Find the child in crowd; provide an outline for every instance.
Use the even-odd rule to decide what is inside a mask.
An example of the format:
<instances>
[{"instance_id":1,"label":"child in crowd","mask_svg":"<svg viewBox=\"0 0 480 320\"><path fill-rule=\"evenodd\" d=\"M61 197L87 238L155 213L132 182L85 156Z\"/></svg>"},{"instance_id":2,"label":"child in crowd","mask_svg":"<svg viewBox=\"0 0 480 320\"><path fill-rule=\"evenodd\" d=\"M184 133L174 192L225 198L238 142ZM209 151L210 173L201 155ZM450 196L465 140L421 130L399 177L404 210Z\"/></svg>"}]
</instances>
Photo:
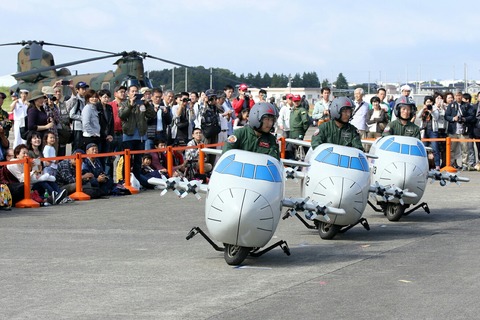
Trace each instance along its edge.
<instances>
[{"instance_id":1,"label":"child in crowd","mask_svg":"<svg viewBox=\"0 0 480 320\"><path fill-rule=\"evenodd\" d=\"M235 130L242 127L247 124L249 115L249 109L244 109L239 113L238 117L234 120L233 127L234 131Z\"/></svg>"},{"instance_id":2,"label":"child in crowd","mask_svg":"<svg viewBox=\"0 0 480 320\"><path fill-rule=\"evenodd\" d=\"M44 143L43 156L46 158L56 157L56 151L55 146L56 138L54 133L50 132L48 132L44 137ZM44 172L48 173L49 175L54 176L56 175L57 167L58 167L57 162L56 160L51 160L49 161L45 161L43 162L44 166Z\"/></svg>"},{"instance_id":3,"label":"child in crowd","mask_svg":"<svg viewBox=\"0 0 480 320\"><path fill-rule=\"evenodd\" d=\"M164 184L163 179L167 178L162 174L160 170L156 170L151 167L152 161L152 154L144 154L142 158L140 181L141 185L148 189L151 189L157 186L163 186Z\"/></svg>"}]
</instances>

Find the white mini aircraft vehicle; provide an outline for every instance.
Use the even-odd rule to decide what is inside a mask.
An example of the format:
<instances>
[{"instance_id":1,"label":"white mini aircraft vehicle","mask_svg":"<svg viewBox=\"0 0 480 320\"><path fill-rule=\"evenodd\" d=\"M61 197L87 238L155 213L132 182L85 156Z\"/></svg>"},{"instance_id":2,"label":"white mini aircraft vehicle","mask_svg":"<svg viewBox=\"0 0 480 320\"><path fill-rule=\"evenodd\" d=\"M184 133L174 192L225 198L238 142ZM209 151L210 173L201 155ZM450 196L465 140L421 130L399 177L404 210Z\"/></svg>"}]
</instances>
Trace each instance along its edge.
<instances>
[{"instance_id":1,"label":"white mini aircraft vehicle","mask_svg":"<svg viewBox=\"0 0 480 320\"><path fill-rule=\"evenodd\" d=\"M365 229L370 230L367 220L362 216L368 202L369 192L376 192L380 190L385 194L392 196L399 191L395 188L385 188L381 189L377 186L370 184L370 172L366 154L360 150L352 147L325 143L320 145L314 150L310 149L305 158L306 166L301 173L295 171L295 176L302 179L301 192L302 197L308 197L317 202L327 204L332 207L345 210L346 214L332 217L328 222L322 215L314 218L314 226L307 223L300 215L296 215L308 229L318 229L320 237L324 239L332 239L337 233L346 231L359 223L363 225ZM306 141L287 139L287 142L307 147L311 144ZM414 196L408 193L402 196Z\"/></svg>"},{"instance_id":2,"label":"white mini aircraft vehicle","mask_svg":"<svg viewBox=\"0 0 480 320\"><path fill-rule=\"evenodd\" d=\"M373 142L369 153L377 157L371 159L371 181L377 184L379 191L373 197L377 202L381 209L377 208L369 200L369 204L376 212L383 212L390 221L398 221L403 215L407 215L421 207L428 213L431 213L428 205L424 202L417 204L421 199L425 191L428 178L435 180L439 180L441 185L445 186L447 182L468 182L469 178L461 177L445 172L441 172L433 170L429 171L427 151L422 142L414 137L392 135L379 138ZM382 194L380 185L384 185L395 186L399 188L398 194L391 196L386 196ZM415 193L415 196L409 197L402 197L401 192L409 191ZM412 205L416 206L407 211L405 210Z\"/></svg>"},{"instance_id":3,"label":"white mini aircraft vehicle","mask_svg":"<svg viewBox=\"0 0 480 320\"><path fill-rule=\"evenodd\" d=\"M225 260L229 265L237 265L242 263L247 256L259 256L279 245L288 256L290 252L287 243L281 240L260 251L271 239L274 234L282 213L282 207L291 207L295 211L308 211L308 216L326 216L325 220L328 221L330 215L334 220L339 215L343 215L345 211L323 206L306 198L284 198L284 189L285 173L282 164L271 156L235 149L227 152L221 156L213 170L208 185L204 185L197 181L184 182L177 178L170 178L164 182L165 189L180 189L185 191L181 198L189 193L207 192L205 211L205 219L208 230L213 239L223 243L224 247L220 247L198 227L193 227L187 236L187 240L199 233L218 251L223 251ZM212 151L204 148L204 152L221 154L221 150Z\"/></svg>"}]
</instances>

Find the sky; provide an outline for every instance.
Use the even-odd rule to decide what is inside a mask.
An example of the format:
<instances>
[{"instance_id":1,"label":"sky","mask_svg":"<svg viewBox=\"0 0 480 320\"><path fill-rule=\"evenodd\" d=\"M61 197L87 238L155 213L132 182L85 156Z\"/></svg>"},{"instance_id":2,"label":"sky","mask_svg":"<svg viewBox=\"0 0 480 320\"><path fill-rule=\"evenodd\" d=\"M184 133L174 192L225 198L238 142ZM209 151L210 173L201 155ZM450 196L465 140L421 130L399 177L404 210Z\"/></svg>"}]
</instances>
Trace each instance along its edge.
<instances>
[{"instance_id":1,"label":"sky","mask_svg":"<svg viewBox=\"0 0 480 320\"><path fill-rule=\"evenodd\" d=\"M231 1L211 0L146 0L142 1L114 0L91 1L22 0L14 1L0 0L3 30L1 43L15 43L24 40L41 40L51 43L91 48L113 52L137 51L190 66L199 66L229 69L238 75L251 73L288 74L316 72L320 80L335 81L340 72L351 82L404 82L455 79L480 79L480 42L478 38L480 1L476 0L445 1L441 0L364 1L282 0ZM102 54L50 46L43 47L53 54L56 64L95 57ZM17 54L21 46L0 46L0 77L16 73ZM115 58L68 67L79 74L113 70ZM168 70L172 65L148 58L144 62L145 70Z\"/></svg>"}]
</instances>

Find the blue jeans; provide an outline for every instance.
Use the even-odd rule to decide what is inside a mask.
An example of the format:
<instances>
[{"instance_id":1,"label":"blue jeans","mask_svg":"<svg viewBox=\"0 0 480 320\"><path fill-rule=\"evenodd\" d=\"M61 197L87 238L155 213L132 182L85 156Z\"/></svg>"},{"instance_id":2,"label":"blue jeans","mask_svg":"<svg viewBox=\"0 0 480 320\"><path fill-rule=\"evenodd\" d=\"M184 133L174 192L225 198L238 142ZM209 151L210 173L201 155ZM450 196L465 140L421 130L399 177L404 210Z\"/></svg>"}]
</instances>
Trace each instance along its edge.
<instances>
[{"instance_id":1,"label":"blue jeans","mask_svg":"<svg viewBox=\"0 0 480 320\"><path fill-rule=\"evenodd\" d=\"M132 167L132 171L137 178L138 180L139 178L141 173L142 155L144 154L135 154L131 155L132 159L131 163ZM126 140L128 141L123 141L123 147L125 151L125 149L134 150L145 150L145 142L140 140Z\"/></svg>"},{"instance_id":2,"label":"blue jeans","mask_svg":"<svg viewBox=\"0 0 480 320\"><path fill-rule=\"evenodd\" d=\"M440 164L440 155L437 141L427 141L429 142L424 142L424 145L428 147L429 146L432 148L434 157L434 162L436 167L441 165ZM425 128L424 137L424 138L428 139L429 138L438 138L439 136L438 131L433 131L426 129Z\"/></svg>"}]
</instances>

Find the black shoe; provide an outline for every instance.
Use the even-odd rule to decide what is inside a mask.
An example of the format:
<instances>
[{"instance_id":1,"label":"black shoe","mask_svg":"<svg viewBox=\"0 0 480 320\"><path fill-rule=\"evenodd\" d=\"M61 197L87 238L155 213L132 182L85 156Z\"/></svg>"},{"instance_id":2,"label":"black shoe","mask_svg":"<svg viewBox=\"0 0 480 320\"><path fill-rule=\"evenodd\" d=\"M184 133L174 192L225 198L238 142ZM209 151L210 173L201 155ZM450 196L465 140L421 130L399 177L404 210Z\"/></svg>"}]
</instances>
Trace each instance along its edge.
<instances>
[{"instance_id":1,"label":"black shoe","mask_svg":"<svg viewBox=\"0 0 480 320\"><path fill-rule=\"evenodd\" d=\"M54 204L57 205L61 203L68 195L67 191L68 190L64 189L54 197Z\"/></svg>"}]
</instances>

